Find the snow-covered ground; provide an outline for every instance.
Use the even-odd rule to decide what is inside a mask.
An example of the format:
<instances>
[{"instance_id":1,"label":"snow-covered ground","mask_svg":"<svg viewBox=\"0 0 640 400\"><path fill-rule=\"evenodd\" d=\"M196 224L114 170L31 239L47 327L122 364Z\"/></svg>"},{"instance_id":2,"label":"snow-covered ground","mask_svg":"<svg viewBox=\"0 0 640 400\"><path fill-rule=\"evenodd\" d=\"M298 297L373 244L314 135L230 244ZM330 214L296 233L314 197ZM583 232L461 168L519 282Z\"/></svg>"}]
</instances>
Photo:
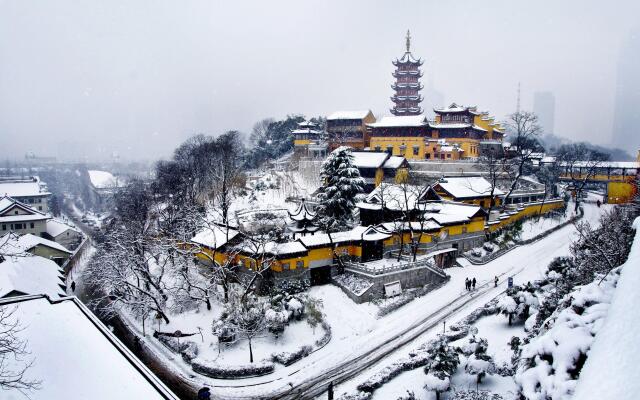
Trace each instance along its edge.
<instances>
[{"instance_id":1,"label":"snow-covered ground","mask_svg":"<svg viewBox=\"0 0 640 400\"><path fill-rule=\"evenodd\" d=\"M517 273L514 277L514 284L522 284L542 277L548 265L555 257L569 255L569 247L575 236L575 227L569 225L532 244L519 247L485 265L451 269L445 271L451 275L451 281L446 285L425 296L419 298L378 321L381 325L408 324L416 316L438 307L458 295L464 294L464 281L466 277L476 277L480 284L492 281L494 276L504 272ZM435 338L436 334L443 332L441 327L439 331L435 329L403 347L371 368L367 369L352 379L337 386L336 393L353 392L356 386L377 372L401 358L405 357L409 352L428 340ZM493 346L499 345L500 338L509 335L509 329L504 318L497 317L487 317L478 321L479 328L496 335L497 340L489 339L490 351ZM410 375L403 373L400 378L396 378L378 390L382 393L386 393L388 397L376 394L376 399L395 398L406 393L407 383L412 380ZM485 295L476 302L471 302L448 321L448 325L457 322L474 309L487 302L490 297ZM595 224L602 210L607 209L609 205L598 209L595 205L585 204L585 220ZM498 379L497 389L506 392L516 387L511 378L492 377L486 380L486 385ZM414 378L421 378L419 386L422 398L428 398L424 387L424 372L420 368L418 373L414 371ZM501 279L499 287L493 292L493 297L504 290L504 279ZM376 324L371 331L371 336L382 334ZM502 318L504 331L498 327ZM508 379L511 385L506 385L503 379ZM355 314L352 318L359 319ZM469 377L475 386L473 378ZM504 353L499 357L506 357Z\"/></svg>"},{"instance_id":2,"label":"snow-covered ground","mask_svg":"<svg viewBox=\"0 0 640 400\"><path fill-rule=\"evenodd\" d=\"M522 226L522 232L519 240L528 240L565 222L575 216L574 210L570 206L565 214L555 214L538 218L532 218L525 221Z\"/></svg>"}]
</instances>

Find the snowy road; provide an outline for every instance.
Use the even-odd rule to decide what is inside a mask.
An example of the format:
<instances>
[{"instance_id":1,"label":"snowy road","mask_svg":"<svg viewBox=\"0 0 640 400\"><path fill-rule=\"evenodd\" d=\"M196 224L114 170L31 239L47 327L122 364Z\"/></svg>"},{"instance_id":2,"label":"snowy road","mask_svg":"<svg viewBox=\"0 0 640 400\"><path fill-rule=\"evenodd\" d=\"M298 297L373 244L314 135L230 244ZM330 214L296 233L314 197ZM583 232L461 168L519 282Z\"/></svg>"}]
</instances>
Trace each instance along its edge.
<instances>
[{"instance_id":1,"label":"snowy road","mask_svg":"<svg viewBox=\"0 0 640 400\"><path fill-rule=\"evenodd\" d=\"M516 284L534 280L542 275L553 258L568 255L575 228L571 224L530 245L520 247L485 265L447 270L452 279L447 285L413 301L400 309L382 318L373 320L366 305L348 305L339 301L341 293L330 286L324 287L314 294L324 294L326 318L334 329L333 340L321 351L314 353L288 368L280 368L268 376L234 381L213 380L215 397L230 399L281 398L285 399L312 398L324 392L331 381L342 384L336 392L354 387L357 380L363 380L398 357L402 356L440 331L444 319L450 324L462 318L474 309L501 293L505 286L505 276L515 274L514 279ZM480 290L471 297L463 290L465 277L475 277L480 283ZM601 210L592 205L585 205L585 219L594 223ZM502 276L500 285L495 289L491 283L496 275Z\"/></svg>"}]
</instances>

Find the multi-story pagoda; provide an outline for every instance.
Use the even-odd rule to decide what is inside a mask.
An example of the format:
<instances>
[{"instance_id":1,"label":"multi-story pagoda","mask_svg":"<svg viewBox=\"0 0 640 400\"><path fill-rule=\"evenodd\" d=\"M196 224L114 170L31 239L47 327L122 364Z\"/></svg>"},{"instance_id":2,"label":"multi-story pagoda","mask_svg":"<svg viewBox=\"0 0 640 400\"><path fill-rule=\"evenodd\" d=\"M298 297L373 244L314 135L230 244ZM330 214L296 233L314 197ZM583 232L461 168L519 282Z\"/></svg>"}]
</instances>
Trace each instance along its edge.
<instances>
[{"instance_id":1,"label":"multi-story pagoda","mask_svg":"<svg viewBox=\"0 0 640 400\"><path fill-rule=\"evenodd\" d=\"M417 115L422 114L422 108L418 105L423 99L419 92L423 87L419 80L423 75L419 68L424 62L420 59L416 59L412 54L410 50L411 38L408 30L406 38L406 51L400 59L396 59L392 64L397 68L393 74L397 81L392 85L392 89L396 92L391 98L395 105L390 111L396 116Z\"/></svg>"}]
</instances>

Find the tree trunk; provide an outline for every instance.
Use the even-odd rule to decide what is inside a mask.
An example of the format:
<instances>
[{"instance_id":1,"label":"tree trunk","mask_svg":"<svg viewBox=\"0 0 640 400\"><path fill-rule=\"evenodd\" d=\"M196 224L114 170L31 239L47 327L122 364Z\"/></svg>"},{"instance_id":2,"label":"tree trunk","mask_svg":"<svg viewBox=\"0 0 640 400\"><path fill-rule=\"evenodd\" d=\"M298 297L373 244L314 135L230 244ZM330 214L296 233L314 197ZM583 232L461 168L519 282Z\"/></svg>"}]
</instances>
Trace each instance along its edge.
<instances>
[{"instance_id":1,"label":"tree trunk","mask_svg":"<svg viewBox=\"0 0 640 400\"><path fill-rule=\"evenodd\" d=\"M512 315L510 312L508 315L508 325L511 326L512 324Z\"/></svg>"},{"instance_id":2,"label":"tree trunk","mask_svg":"<svg viewBox=\"0 0 640 400\"><path fill-rule=\"evenodd\" d=\"M249 345L250 359L250 363L253 363L254 359L253 361L252 343L251 339L249 339Z\"/></svg>"},{"instance_id":3,"label":"tree trunk","mask_svg":"<svg viewBox=\"0 0 640 400\"><path fill-rule=\"evenodd\" d=\"M436 400L440 400L440 393L439 391L435 391L436 396Z\"/></svg>"}]
</instances>

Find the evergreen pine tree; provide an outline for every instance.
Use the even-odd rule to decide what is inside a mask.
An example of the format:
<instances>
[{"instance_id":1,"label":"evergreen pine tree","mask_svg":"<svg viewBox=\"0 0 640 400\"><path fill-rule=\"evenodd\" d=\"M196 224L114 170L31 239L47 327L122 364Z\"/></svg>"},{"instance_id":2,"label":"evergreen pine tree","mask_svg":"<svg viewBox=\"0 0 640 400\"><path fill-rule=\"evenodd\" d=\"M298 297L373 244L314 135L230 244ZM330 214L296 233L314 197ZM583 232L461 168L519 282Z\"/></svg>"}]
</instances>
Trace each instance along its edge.
<instances>
[{"instance_id":1,"label":"evergreen pine tree","mask_svg":"<svg viewBox=\"0 0 640 400\"><path fill-rule=\"evenodd\" d=\"M342 146L333 151L324 162L322 166L321 176L323 184L318 193L319 203L318 211L320 218L320 225L328 232L336 231L348 228L352 220L357 198L364 190L364 181L360 176L359 170L353 164L353 157L349 148Z\"/></svg>"}]
</instances>

